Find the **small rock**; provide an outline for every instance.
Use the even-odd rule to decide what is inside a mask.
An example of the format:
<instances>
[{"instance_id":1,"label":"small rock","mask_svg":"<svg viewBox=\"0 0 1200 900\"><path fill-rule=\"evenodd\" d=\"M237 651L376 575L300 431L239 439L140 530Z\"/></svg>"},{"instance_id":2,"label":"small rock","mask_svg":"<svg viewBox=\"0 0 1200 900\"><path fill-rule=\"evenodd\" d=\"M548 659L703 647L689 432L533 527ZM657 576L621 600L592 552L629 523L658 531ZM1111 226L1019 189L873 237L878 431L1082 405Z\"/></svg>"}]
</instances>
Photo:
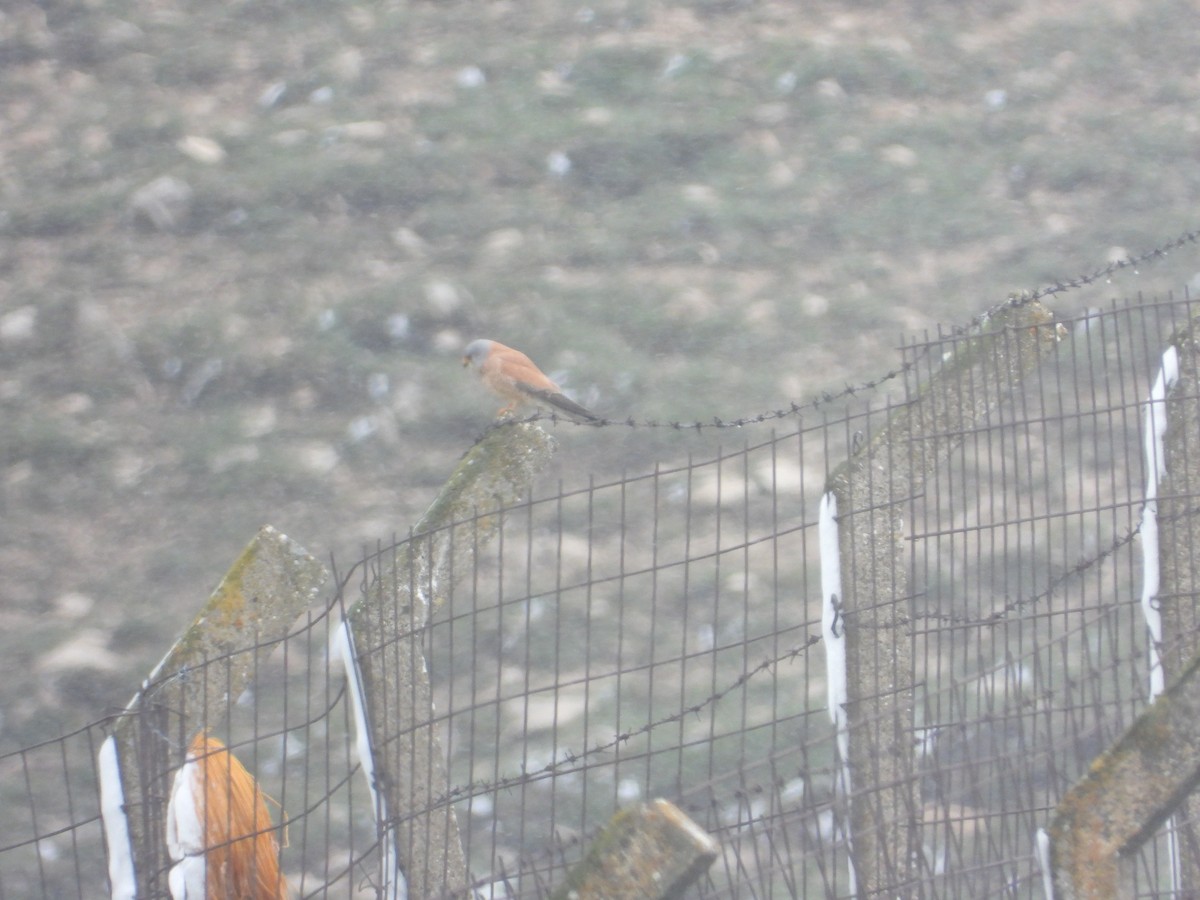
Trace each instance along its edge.
<instances>
[{"instance_id":1,"label":"small rock","mask_svg":"<svg viewBox=\"0 0 1200 900\"><path fill-rule=\"evenodd\" d=\"M263 356L270 359L282 359L292 352L295 342L292 338L286 335L274 335L263 338L258 346Z\"/></svg>"},{"instance_id":2,"label":"small rock","mask_svg":"<svg viewBox=\"0 0 1200 900\"><path fill-rule=\"evenodd\" d=\"M296 452L298 461L303 468L315 474L328 474L340 463L340 456L336 449L333 445L319 441L313 441L300 446Z\"/></svg>"},{"instance_id":3,"label":"small rock","mask_svg":"<svg viewBox=\"0 0 1200 900\"><path fill-rule=\"evenodd\" d=\"M585 109L581 114L581 119L585 124L598 127L610 124L614 118L614 114L611 108L602 106L593 106Z\"/></svg>"},{"instance_id":4,"label":"small rock","mask_svg":"<svg viewBox=\"0 0 1200 900\"><path fill-rule=\"evenodd\" d=\"M702 321L712 316L717 311L717 305L711 296L705 291L698 287L690 287L682 290L667 302L665 309L668 315L675 319L693 322Z\"/></svg>"},{"instance_id":5,"label":"small rock","mask_svg":"<svg viewBox=\"0 0 1200 900\"><path fill-rule=\"evenodd\" d=\"M468 89L475 89L484 86L487 81L485 73L478 67L473 65L462 68L456 73L455 80L456 84L461 88Z\"/></svg>"},{"instance_id":6,"label":"small rock","mask_svg":"<svg viewBox=\"0 0 1200 900\"><path fill-rule=\"evenodd\" d=\"M33 338L36 329L37 313L37 306L27 305L13 310L0 317L0 341L13 344L26 342Z\"/></svg>"},{"instance_id":7,"label":"small rock","mask_svg":"<svg viewBox=\"0 0 1200 900\"><path fill-rule=\"evenodd\" d=\"M417 421L424 413L424 393L421 386L413 381L403 381L392 391L390 408L396 419L407 422Z\"/></svg>"},{"instance_id":8,"label":"small rock","mask_svg":"<svg viewBox=\"0 0 1200 900\"><path fill-rule=\"evenodd\" d=\"M788 104L783 102L770 102L761 104L754 108L752 115L755 122L760 125L767 126L779 125L788 119L789 112Z\"/></svg>"},{"instance_id":9,"label":"small rock","mask_svg":"<svg viewBox=\"0 0 1200 900\"><path fill-rule=\"evenodd\" d=\"M143 457L129 450L119 450L116 455L111 467L112 479L117 486L123 488L131 488L140 482L148 470L147 463Z\"/></svg>"},{"instance_id":10,"label":"small rock","mask_svg":"<svg viewBox=\"0 0 1200 900\"><path fill-rule=\"evenodd\" d=\"M372 416L362 416L354 419L348 425L346 430L348 440L352 443L359 443L374 434L378 429L378 424L376 418Z\"/></svg>"},{"instance_id":11,"label":"small rock","mask_svg":"<svg viewBox=\"0 0 1200 900\"><path fill-rule=\"evenodd\" d=\"M124 667L126 663L122 657L108 649L109 634L99 629L84 629L43 656L36 662L36 669L42 673L59 672L80 669L90 669L100 671L116 671Z\"/></svg>"},{"instance_id":12,"label":"small rock","mask_svg":"<svg viewBox=\"0 0 1200 900\"><path fill-rule=\"evenodd\" d=\"M454 329L443 329L435 334L432 339L432 345L436 351L443 353L458 352L463 346L464 342L460 333Z\"/></svg>"},{"instance_id":13,"label":"small rock","mask_svg":"<svg viewBox=\"0 0 1200 900\"><path fill-rule=\"evenodd\" d=\"M695 503L714 507L719 506L724 507L735 506L743 501L749 486L748 480L740 476L722 472L720 476L715 472L710 472L693 480L692 497Z\"/></svg>"},{"instance_id":14,"label":"small rock","mask_svg":"<svg viewBox=\"0 0 1200 900\"><path fill-rule=\"evenodd\" d=\"M560 178L564 177L570 172L572 165L570 158L565 152L559 151L553 151L546 157L546 163L547 171L552 175Z\"/></svg>"},{"instance_id":15,"label":"small rock","mask_svg":"<svg viewBox=\"0 0 1200 900\"><path fill-rule=\"evenodd\" d=\"M61 397L53 404L56 412L68 416L77 416L89 412L95 405L93 399L87 394L80 392L72 392Z\"/></svg>"},{"instance_id":16,"label":"small rock","mask_svg":"<svg viewBox=\"0 0 1200 900\"><path fill-rule=\"evenodd\" d=\"M364 65L364 58L362 52L356 48L351 47L343 50L332 58L331 65L332 71L339 80L350 83L357 82L361 79Z\"/></svg>"},{"instance_id":17,"label":"small rock","mask_svg":"<svg viewBox=\"0 0 1200 900\"><path fill-rule=\"evenodd\" d=\"M708 206L713 206L717 204L718 200L718 196L716 190L709 185L692 183L683 186L682 193L685 200L694 204Z\"/></svg>"},{"instance_id":18,"label":"small rock","mask_svg":"<svg viewBox=\"0 0 1200 900\"><path fill-rule=\"evenodd\" d=\"M176 147L182 153L195 161L213 166L225 160L227 154L223 147L213 139L196 135L190 135L182 138L177 142Z\"/></svg>"},{"instance_id":19,"label":"small rock","mask_svg":"<svg viewBox=\"0 0 1200 900\"><path fill-rule=\"evenodd\" d=\"M807 316L816 318L825 315L828 311L830 307L830 302L827 297L813 293L808 293L801 300L801 309Z\"/></svg>"},{"instance_id":20,"label":"small rock","mask_svg":"<svg viewBox=\"0 0 1200 900\"><path fill-rule=\"evenodd\" d=\"M401 313L397 313L389 316L386 321L386 326L389 338L395 342L400 342L405 340L410 336L411 330L411 323L408 315Z\"/></svg>"},{"instance_id":21,"label":"small rock","mask_svg":"<svg viewBox=\"0 0 1200 900\"><path fill-rule=\"evenodd\" d=\"M766 491L799 496L804 490L804 470L800 463L792 460L779 457L765 460L757 468L755 474L757 483Z\"/></svg>"},{"instance_id":22,"label":"small rock","mask_svg":"<svg viewBox=\"0 0 1200 900\"><path fill-rule=\"evenodd\" d=\"M83 149L90 155L97 155L110 151L112 147L111 135L108 130L99 125L94 124L84 128L80 136L80 143Z\"/></svg>"},{"instance_id":23,"label":"small rock","mask_svg":"<svg viewBox=\"0 0 1200 900\"><path fill-rule=\"evenodd\" d=\"M277 105L287 92L288 86L284 80L273 83L263 90L258 99L258 105L264 109L269 109Z\"/></svg>"},{"instance_id":24,"label":"small rock","mask_svg":"<svg viewBox=\"0 0 1200 900\"><path fill-rule=\"evenodd\" d=\"M906 145L898 144L893 144L883 147L879 152L880 158L887 163L902 168L911 168L917 164L918 158L916 152Z\"/></svg>"},{"instance_id":25,"label":"small rock","mask_svg":"<svg viewBox=\"0 0 1200 900\"><path fill-rule=\"evenodd\" d=\"M343 135L349 139L364 141L377 141L385 139L388 134L388 127L385 122L377 120L365 120L355 122L345 123L341 128Z\"/></svg>"},{"instance_id":26,"label":"small rock","mask_svg":"<svg viewBox=\"0 0 1200 900\"><path fill-rule=\"evenodd\" d=\"M209 468L212 473L219 474L239 465L249 464L257 461L261 455L258 446L251 444L241 444L225 448L215 453L209 461Z\"/></svg>"},{"instance_id":27,"label":"small rock","mask_svg":"<svg viewBox=\"0 0 1200 900\"><path fill-rule=\"evenodd\" d=\"M366 384L368 396L373 400L380 401L386 397L390 391L390 380L388 374L384 372L374 372L368 376Z\"/></svg>"},{"instance_id":28,"label":"small rock","mask_svg":"<svg viewBox=\"0 0 1200 900\"><path fill-rule=\"evenodd\" d=\"M771 299L762 299L753 302L745 308L744 319L748 325L756 327L760 330L766 331L773 330L778 327L777 304Z\"/></svg>"},{"instance_id":29,"label":"small rock","mask_svg":"<svg viewBox=\"0 0 1200 900\"><path fill-rule=\"evenodd\" d=\"M768 183L775 187L785 187L794 183L797 177L794 169L785 162L781 161L776 161L770 167L767 173L767 179Z\"/></svg>"},{"instance_id":30,"label":"small rock","mask_svg":"<svg viewBox=\"0 0 1200 900\"><path fill-rule=\"evenodd\" d=\"M135 24L124 20L116 20L105 27L102 31L100 37L101 44L110 47L125 47L139 42L144 36L143 30Z\"/></svg>"},{"instance_id":31,"label":"small rock","mask_svg":"<svg viewBox=\"0 0 1200 900\"><path fill-rule=\"evenodd\" d=\"M507 262L517 253L524 244L526 238L519 228L502 228L489 233L486 237L480 252L481 261L494 264Z\"/></svg>"},{"instance_id":32,"label":"small rock","mask_svg":"<svg viewBox=\"0 0 1200 900\"><path fill-rule=\"evenodd\" d=\"M289 395L289 403L292 409L301 412L308 412L314 409L318 402L318 396L315 390L310 386L306 385L298 388Z\"/></svg>"},{"instance_id":33,"label":"small rock","mask_svg":"<svg viewBox=\"0 0 1200 900\"><path fill-rule=\"evenodd\" d=\"M524 704L515 706L514 709L524 727L530 730L546 730L580 718L586 711L586 698L582 690L569 690L565 688L549 695L533 694L526 695Z\"/></svg>"},{"instance_id":34,"label":"small rock","mask_svg":"<svg viewBox=\"0 0 1200 900\"><path fill-rule=\"evenodd\" d=\"M664 79L672 78L683 72L687 67L690 62L690 58L686 55L681 53L676 53L671 55L664 66L663 70L660 77Z\"/></svg>"},{"instance_id":35,"label":"small rock","mask_svg":"<svg viewBox=\"0 0 1200 900\"><path fill-rule=\"evenodd\" d=\"M1066 214L1060 213L1049 213L1044 220L1044 226L1048 234L1052 236L1059 236L1070 233L1077 228L1077 224L1074 218Z\"/></svg>"},{"instance_id":36,"label":"small rock","mask_svg":"<svg viewBox=\"0 0 1200 900\"><path fill-rule=\"evenodd\" d=\"M198 366L192 369L188 374L180 391L180 403L185 406L189 406L196 402L205 390L223 371L223 361L220 357L207 358Z\"/></svg>"},{"instance_id":37,"label":"small rock","mask_svg":"<svg viewBox=\"0 0 1200 900\"><path fill-rule=\"evenodd\" d=\"M565 96L571 93L572 88L566 82L561 72L555 69L548 69L539 72L536 80L538 88L542 93L552 96Z\"/></svg>"},{"instance_id":38,"label":"small rock","mask_svg":"<svg viewBox=\"0 0 1200 900\"><path fill-rule=\"evenodd\" d=\"M817 96L827 100L836 101L843 100L846 96L846 92L842 85L835 79L832 78L820 79L815 85L814 89Z\"/></svg>"},{"instance_id":39,"label":"small rock","mask_svg":"<svg viewBox=\"0 0 1200 900\"><path fill-rule=\"evenodd\" d=\"M5 486L14 487L29 482L34 473L34 468L31 460L26 459L13 464L6 469L3 474L3 482Z\"/></svg>"},{"instance_id":40,"label":"small rock","mask_svg":"<svg viewBox=\"0 0 1200 900\"><path fill-rule=\"evenodd\" d=\"M462 306L463 301L460 293L453 283L440 279L435 279L426 283L424 292L427 307L429 311L440 317L450 316Z\"/></svg>"},{"instance_id":41,"label":"small rock","mask_svg":"<svg viewBox=\"0 0 1200 900\"><path fill-rule=\"evenodd\" d=\"M142 219L162 231L172 231L182 225L190 214L193 197L193 191L188 183L175 176L162 176L135 190L131 196L129 205L135 219Z\"/></svg>"},{"instance_id":42,"label":"small rock","mask_svg":"<svg viewBox=\"0 0 1200 900\"><path fill-rule=\"evenodd\" d=\"M617 794L620 801L627 804L640 799L644 795L640 783L636 778L624 778L618 783L617 790Z\"/></svg>"},{"instance_id":43,"label":"small rock","mask_svg":"<svg viewBox=\"0 0 1200 900\"><path fill-rule=\"evenodd\" d=\"M424 257L428 251L428 244L416 231L407 227L399 227L392 232L391 239L395 246L407 252L410 256L418 258Z\"/></svg>"},{"instance_id":44,"label":"small rock","mask_svg":"<svg viewBox=\"0 0 1200 900\"><path fill-rule=\"evenodd\" d=\"M279 146L287 148L295 147L303 143L311 136L309 130L298 128L281 130L272 135L270 140Z\"/></svg>"},{"instance_id":45,"label":"small rock","mask_svg":"<svg viewBox=\"0 0 1200 900\"><path fill-rule=\"evenodd\" d=\"M56 598L53 602L55 615L65 619L80 619L86 617L92 610L95 603L94 598L79 592L68 592Z\"/></svg>"},{"instance_id":46,"label":"small rock","mask_svg":"<svg viewBox=\"0 0 1200 900\"><path fill-rule=\"evenodd\" d=\"M262 437L274 431L278 420L277 409L272 405L265 404L243 410L241 414L241 430L244 437L251 439Z\"/></svg>"}]
</instances>

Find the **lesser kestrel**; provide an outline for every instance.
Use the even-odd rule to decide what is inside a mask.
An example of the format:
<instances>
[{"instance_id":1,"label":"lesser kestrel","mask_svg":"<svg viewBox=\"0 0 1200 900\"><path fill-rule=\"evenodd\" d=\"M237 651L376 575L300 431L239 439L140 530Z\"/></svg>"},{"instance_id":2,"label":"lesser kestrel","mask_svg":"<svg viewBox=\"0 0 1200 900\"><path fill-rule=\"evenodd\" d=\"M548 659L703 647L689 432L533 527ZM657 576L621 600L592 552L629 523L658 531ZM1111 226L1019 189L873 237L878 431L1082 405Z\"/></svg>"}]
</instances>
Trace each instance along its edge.
<instances>
[{"instance_id":1,"label":"lesser kestrel","mask_svg":"<svg viewBox=\"0 0 1200 900\"><path fill-rule=\"evenodd\" d=\"M471 366L476 368L484 385L508 403L498 411L498 417L505 416L526 405L547 405L574 418L597 422L600 418L565 396L559 386L544 374L524 353L492 340L476 339L466 347L463 362L464 367Z\"/></svg>"}]
</instances>

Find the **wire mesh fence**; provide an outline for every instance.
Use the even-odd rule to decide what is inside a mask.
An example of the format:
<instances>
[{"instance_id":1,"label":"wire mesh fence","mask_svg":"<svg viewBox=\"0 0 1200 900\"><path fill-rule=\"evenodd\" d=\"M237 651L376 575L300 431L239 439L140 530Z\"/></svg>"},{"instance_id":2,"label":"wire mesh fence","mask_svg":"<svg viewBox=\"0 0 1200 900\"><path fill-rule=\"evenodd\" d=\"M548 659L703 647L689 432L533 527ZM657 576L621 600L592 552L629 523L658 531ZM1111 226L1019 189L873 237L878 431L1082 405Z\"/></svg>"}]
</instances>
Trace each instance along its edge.
<instances>
[{"instance_id":1,"label":"wire mesh fence","mask_svg":"<svg viewBox=\"0 0 1200 900\"><path fill-rule=\"evenodd\" d=\"M425 836L435 844L460 841L470 884L448 886L450 895L548 897L617 809L651 797L669 798L720 843L720 856L690 894L697 897L845 897L867 892L863 872L877 871L893 896L1041 897L1044 879L1034 846L1062 794L1148 704L1154 655L1143 602L1142 528L1150 395L1168 338L1200 312L1189 297L1122 302L1059 321L1057 349L1017 383L1003 367L977 367L955 384L956 397L997 399L967 427L941 434L887 434L897 412L915 405L967 343L986 356L1014 334L949 331L905 346L899 395L854 395L714 456L574 489L540 490L442 525L451 553L469 552L451 580L413 563L438 540L430 531L373 552L338 579L337 589L281 637L232 651L251 672L248 687L233 685L215 659L160 679L199 678L224 712L199 724L226 743L273 801L281 866L293 897L404 896L391 878L392 849L433 808L453 808L454 831ZM107 896L113 889L97 759L119 717L0 758L0 898ZM830 607L821 571L834 563L822 548L821 507L829 476L846 459L921 455L937 447L930 477L886 485L902 528L903 583L881 583L851 606ZM433 769L364 773L363 721L338 653L338 630L356 604L372 601L381 629L352 648L360 660L412 641L432 695L382 698L391 718L365 752L382 755L417 731L437 735ZM139 759L144 801L126 814L158 823L196 726L185 710L154 710L161 683L151 678L126 716L151 717L161 752ZM881 628L902 647L872 666L873 684L850 683L847 732L831 718L831 636L851 636L850 653L865 653ZM1145 897L1168 892L1187 844L1164 830L1138 853L1137 890ZM426 809L384 808L387 776L431 785ZM141 896L170 897L170 858L158 847L158 866ZM868 740L877 756L848 770L845 740ZM411 616L414 595L429 603L428 621ZM839 528L863 511L842 509ZM899 807L875 802L886 790Z\"/></svg>"}]
</instances>

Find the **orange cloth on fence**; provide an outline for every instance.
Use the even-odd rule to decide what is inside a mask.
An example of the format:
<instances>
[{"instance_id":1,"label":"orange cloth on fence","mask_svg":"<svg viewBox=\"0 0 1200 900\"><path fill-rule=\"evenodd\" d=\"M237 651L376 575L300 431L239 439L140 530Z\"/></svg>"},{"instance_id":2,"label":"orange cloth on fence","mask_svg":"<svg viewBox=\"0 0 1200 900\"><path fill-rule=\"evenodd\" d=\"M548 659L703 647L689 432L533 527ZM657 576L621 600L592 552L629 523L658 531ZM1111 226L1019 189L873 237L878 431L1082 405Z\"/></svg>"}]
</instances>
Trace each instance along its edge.
<instances>
[{"instance_id":1,"label":"orange cloth on fence","mask_svg":"<svg viewBox=\"0 0 1200 900\"><path fill-rule=\"evenodd\" d=\"M222 742L202 732L196 735L189 748L188 761L197 765L191 786L197 801L196 810L203 810L207 900L287 900L287 884L279 869L279 848L263 793L254 778Z\"/></svg>"}]
</instances>

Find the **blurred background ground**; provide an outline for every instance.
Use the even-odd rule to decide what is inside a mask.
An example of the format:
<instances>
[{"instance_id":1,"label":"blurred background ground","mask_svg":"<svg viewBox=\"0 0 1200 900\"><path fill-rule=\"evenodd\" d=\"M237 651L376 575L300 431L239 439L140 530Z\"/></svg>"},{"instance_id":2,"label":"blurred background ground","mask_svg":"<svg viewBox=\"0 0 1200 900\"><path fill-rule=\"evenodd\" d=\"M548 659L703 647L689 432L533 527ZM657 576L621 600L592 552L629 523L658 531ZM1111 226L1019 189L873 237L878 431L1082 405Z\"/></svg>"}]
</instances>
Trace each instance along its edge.
<instances>
[{"instance_id":1,"label":"blurred background ground","mask_svg":"<svg viewBox=\"0 0 1200 900\"><path fill-rule=\"evenodd\" d=\"M615 419L726 420L797 403L895 368L899 342L939 323L961 323L1014 292L1079 274L1158 245L1197 224L1200 77L1194 7L1184 2L926 4L921 2L329 2L325 0L10 0L0 11L0 740L2 751L54 736L122 706L260 524L270 523L345 568L368 546L407 530L497 406L457 365L463 344L481 335L520 346L584 403ZM746 439L743 434L557 427L562 446L551 478L574 487L594 473L634 472ZM1180 292L1200 270L1198 254L1186 247L1162 262L1051 302L1068 314L1130 294Z\"/></svg>"}]
</instances>

